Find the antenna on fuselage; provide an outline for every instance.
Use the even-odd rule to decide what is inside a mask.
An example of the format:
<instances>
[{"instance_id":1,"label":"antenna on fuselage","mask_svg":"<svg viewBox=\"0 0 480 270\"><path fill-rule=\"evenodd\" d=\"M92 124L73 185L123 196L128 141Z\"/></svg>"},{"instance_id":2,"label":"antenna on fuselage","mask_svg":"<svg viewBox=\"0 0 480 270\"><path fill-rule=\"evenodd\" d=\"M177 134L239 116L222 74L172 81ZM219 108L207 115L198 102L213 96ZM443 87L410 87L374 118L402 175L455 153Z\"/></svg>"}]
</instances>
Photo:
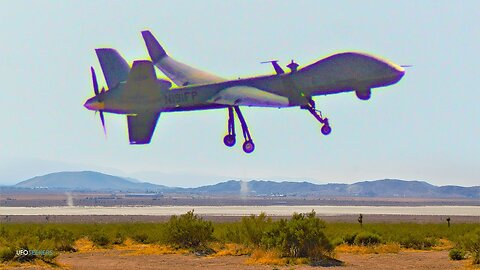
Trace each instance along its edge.
<instances>
[{"instance_id":1,"label":"antenna on fuselage","mask_svg":"<svg viewBox=\"0 0 480 270\"><path fill-rule=\"evenodd\" d=\"M296 72L298 68L299 65L296 63L295 63L293 59L292 59L290 64L286 66L292 71L290 72Z\"/></svg>"},{"instance_id":2,"label":"antenna on fuselage","mask_svg":"<svg viewBox=\"0 0 480 270\"><path fill-rule=\"evenodd\" d=\"M271 60L269 61L265 61L260 63L262 64L267 63L271 63L274 68L277 75L283 74L285 73L283 69L282 69L278 63L278 60Z\"/></svg>"}]
</instances>

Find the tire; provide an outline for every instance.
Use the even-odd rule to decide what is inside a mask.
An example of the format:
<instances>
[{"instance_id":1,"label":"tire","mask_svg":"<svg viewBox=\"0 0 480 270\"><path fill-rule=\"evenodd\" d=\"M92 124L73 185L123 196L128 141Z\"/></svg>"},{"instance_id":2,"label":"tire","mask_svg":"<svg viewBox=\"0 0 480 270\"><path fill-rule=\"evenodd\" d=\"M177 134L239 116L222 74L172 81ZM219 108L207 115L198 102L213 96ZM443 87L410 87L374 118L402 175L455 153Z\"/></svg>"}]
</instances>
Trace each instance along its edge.
<instances>
[{"instance_id":1,"label":"tire","mask_svg":"<svg viewBox=\"0 0 480 270\"><path fill-rule=\"evenodd\" d=\"M236 139L234 135L230 135L230 134L225 136L223 141L226 146L231 147L235 145L236 141Z\"/></svg>"},{"instance_id":2,"label":"tire","mask_svg":"<svg viewBox=\"0 0 480 270\"><path fill-rule=\"evenodd\" d=\"M243 145L243 151L248 154L253 152L255 148L255 146L253 142L251 141L245 141Z\"/></svg>"},{"instance_id":3,"label":"tire","mask_svg":"<svg viewBox=\"0 0 480 270\"><path fill-rule=\"evenodd\" d=\"M332 130L330 126L328 125L323 125L321 129L322 134L324 135L328 135L330 134Z\"/></svg>"}]
</instances>

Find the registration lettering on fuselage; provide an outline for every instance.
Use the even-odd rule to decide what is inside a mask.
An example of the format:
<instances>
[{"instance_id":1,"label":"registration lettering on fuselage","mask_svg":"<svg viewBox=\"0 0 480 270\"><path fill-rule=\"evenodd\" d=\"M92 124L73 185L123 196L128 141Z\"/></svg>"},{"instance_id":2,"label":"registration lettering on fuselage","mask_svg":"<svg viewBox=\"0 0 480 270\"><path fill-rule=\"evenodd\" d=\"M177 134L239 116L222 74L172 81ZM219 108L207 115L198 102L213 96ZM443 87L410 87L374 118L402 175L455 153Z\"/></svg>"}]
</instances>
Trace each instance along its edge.
<instances>
[{"instance_id":1,"label":"registration lettering on fuselage","mask_svg":"<svg viewBox=\"0 0 480 270\"><path fill-rule=\"evenodd\" d=\"M167 104L172 104L185 103L194 102L196 97L197 93L196 91L183 91L181 92L173 93L169 93L164 96L166 105Z\"/></svg>"}]
</instances>

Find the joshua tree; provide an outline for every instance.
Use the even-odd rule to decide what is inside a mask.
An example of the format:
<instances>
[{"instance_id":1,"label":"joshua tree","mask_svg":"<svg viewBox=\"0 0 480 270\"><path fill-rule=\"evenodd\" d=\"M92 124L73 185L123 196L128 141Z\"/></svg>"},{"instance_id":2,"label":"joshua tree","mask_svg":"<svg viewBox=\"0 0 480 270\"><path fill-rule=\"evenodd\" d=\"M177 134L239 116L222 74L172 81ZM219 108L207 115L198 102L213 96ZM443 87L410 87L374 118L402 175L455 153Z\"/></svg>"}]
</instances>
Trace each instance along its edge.
<instances>
[{"instance_id":1,"label":"joshua tree","mask_svg":"<svg viewBox=\"0 0 480 270\"><path fill-rule=\"evenodd\" d=\"M362 228L363 228L363 216L361 213L358 218L358 222L359 222Z\"/></svg>"},{"instance_id":2,"label":"joshua tree","mask_svg":"<svg viewBox=\"0 0 480 270\"><path fill-rule=\"evenodd\" d=\"M450 217L447 217L446 219L449 229L450 227L450 221L451 221Z\"/></svg>"}]
</instances>

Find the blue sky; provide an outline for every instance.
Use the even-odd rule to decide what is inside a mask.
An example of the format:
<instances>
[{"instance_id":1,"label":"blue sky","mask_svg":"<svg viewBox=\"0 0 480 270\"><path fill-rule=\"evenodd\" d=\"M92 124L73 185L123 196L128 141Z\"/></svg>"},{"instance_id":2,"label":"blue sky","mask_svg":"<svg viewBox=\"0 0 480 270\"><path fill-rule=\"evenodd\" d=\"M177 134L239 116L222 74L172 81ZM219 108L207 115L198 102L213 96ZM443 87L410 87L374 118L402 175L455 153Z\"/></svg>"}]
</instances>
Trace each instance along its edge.
<instances>
[{"instance_id":1,"label":"blue sky","mask_svg":"<svg viewBox=\"0 0 480 270\"><path fill-rule=\"evenodd\" d=\"M139 177L161 184L181 186L199 186L228 178L245 179L308 180L314 182L350 182L388 178L429 181L434 184L478 185L480 181L480 92L478 88L480 23L478 1L229 1L5 1L0 4L0 60L2 131L0 135L0 184L10 184L38 175L61 170L97 170L118 175ZM296 108L280 109L243 108L256 145L255 153L245 155L238 145L231 150L221 143L226 131L227 110L162 114L151 145L131 146L128 142L125 116L106 114L108 138L104 138L99 118L81 105L93 94L89 69L91 65L101 72L93 49L100 47L116 47L128 61L149 58L139 31L150 29L174 58L226 78L234 78L273 73L272 68L260 61L278 59L284 67L292 58L301 65L306 65L335 52L351 50L369 52L397 63L414 65L397 85L374 90L371 101L362 102L351 93L316 98L317 104L331 121L333 132L327 138L321 135L320 126L308 112Z\"/></svg>"}]
</instances>

